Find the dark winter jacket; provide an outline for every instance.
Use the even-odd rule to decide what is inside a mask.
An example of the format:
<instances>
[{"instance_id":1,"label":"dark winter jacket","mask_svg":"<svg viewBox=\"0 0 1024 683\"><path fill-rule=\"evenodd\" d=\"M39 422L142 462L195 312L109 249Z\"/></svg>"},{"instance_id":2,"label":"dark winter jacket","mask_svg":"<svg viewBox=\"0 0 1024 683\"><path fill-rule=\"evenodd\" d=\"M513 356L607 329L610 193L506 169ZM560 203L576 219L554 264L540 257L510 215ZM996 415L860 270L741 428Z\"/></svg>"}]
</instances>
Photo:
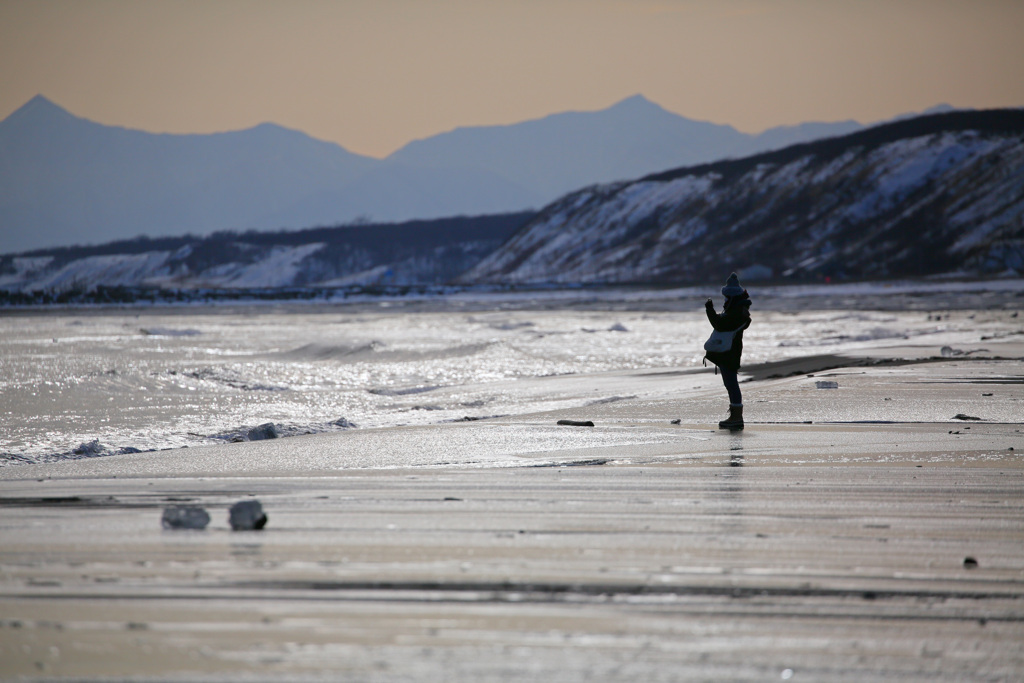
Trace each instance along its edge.
<instances>
[{"instance_id":1,"label":"dark winter jacket","mask_svg":"<svg viewBox=\"0 0 1024 683\"><path fill-rule=\"evenodd\" d=\"M737 371L740 367L743 344L743 331L749 324L751 320L749 310L751 302L745 291L742 295L727 298L721 314L716 312L710 300L706 303L706 312L713 329L720 331L728 331L739 330L734 337L732 346L727 352L706 352L705 358L719 367Z\"/></svg>"}]
</instances>

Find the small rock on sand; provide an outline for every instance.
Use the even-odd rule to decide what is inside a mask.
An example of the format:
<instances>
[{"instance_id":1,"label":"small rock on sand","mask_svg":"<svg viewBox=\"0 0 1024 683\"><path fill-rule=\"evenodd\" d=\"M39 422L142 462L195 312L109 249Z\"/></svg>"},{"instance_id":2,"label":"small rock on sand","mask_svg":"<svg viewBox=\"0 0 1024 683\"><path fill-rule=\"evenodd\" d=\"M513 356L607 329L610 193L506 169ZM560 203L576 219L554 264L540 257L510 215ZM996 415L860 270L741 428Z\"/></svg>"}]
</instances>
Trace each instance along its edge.
<instances>
[{"instance_id":1,"label":"small rock on sand","mask_svg":"<svg viewBox=\"0 0 1024 683\"><path fill-rule=\"evenodd\" d=\"M247 500L236 503L230 508L229 515L229 521L233 530L258 530L264 528L267 522L268 517L264 514L261 503L257 500Z\"/></svg>"},{"instance_id":2,"label":"small rock on sand","mask_svg":"<svg viewBox=\"0 0 1024 683\"><path fill-rule=\"evenodd\" d=\"M593 421L581 421L564 419L558 421L557 424L563 426L595 427Z\"/></svg>"},{"instance_id":3,"label":"small rock on sand","mask_svg":"<svg viewBox=\"0 0 1024 683\"><path fill-rule=\"evenodd\" d=\"M247 436L248 440L252 441L261 440L274 439L279 438L280 434L276 427L273 423L265 423L248 431Z\"/></svg>"}]
</instances>

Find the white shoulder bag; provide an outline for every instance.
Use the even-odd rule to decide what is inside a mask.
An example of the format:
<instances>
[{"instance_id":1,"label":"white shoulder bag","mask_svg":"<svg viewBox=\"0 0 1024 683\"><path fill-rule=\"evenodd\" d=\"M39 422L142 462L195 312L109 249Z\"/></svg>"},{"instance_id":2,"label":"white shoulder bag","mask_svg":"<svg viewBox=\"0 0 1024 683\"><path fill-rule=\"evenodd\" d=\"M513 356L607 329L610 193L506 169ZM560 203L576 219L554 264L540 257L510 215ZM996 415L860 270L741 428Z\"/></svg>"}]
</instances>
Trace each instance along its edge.
<instances>
[{"instance_id":1,"label":"white shoulder bag","mask_svg":"<svg viewBox=\"0 0 1024 683\"><path fill-rule=\"evenodd\" d=\"M729 331L724 331L714 330L704 345L705 351L714 352L723 352L731 350L736 333L746 328L750 324L749 321L735 330Z\"/></svg>"}]
</instances>

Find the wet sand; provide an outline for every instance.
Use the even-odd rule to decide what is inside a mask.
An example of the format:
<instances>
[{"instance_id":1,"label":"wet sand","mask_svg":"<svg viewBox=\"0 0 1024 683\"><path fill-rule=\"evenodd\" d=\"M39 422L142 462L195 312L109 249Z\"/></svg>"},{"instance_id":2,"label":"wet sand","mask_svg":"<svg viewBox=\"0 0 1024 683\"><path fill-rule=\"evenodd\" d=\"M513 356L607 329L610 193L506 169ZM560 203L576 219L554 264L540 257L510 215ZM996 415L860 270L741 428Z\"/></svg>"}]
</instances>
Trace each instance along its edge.
<instances>
[{"instance_id":1,"label":"wet sand","mask_svg":"<svg viewBox=\"0 0 1024 683\"><path fill-rule=\"evenodd\" d=\"M644 371L531 380L592 383L599 401L578 410L120 456L0 470L0 675L6 680L705 681L1024 681L1024 354L1020 344L991 344L985 358L936 358L933 351L891 350L868 359L810 359L781 368L754 368L744 377L747 429L732 435L712 428L724 413L720 380L709 372ZM214 519L205 531L162 531L161 509L183 503L203 505ZM231 532L226 508L252 496L262 501L270 520L263 532ZM678 399L644 400L644 387L678 385ZM595 428L556 426L564 418L595 421Z\"/></svg>"}]
</instances>

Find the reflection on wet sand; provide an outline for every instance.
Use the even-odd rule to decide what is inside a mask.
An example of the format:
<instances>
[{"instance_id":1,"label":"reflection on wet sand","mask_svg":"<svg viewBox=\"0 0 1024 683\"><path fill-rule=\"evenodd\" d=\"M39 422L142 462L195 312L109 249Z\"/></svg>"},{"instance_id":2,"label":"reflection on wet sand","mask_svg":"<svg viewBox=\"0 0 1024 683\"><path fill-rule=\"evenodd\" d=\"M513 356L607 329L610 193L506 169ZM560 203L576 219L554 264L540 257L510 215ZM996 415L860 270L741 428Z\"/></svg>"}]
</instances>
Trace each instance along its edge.
<instances>
[{"instance_id":1,"label":"reflection on wet sand","mask_svg":"<svg viewBox=\"0 0 1024 683\"><path fill-rule=\"evenodd\" d=\"M728 466L738 454L724 437L712 461L486 469L365 470L292 477L140 478L135 477L0 481L0 495L12 505L0 508L0 669L5 677L67 677L238 680L372 679L473 681L600 680L776 680L785 669L807 680L935 681L1015 680L1024 669L1024 594L1020 579L1024 564L1024 470L1017 461L917 467L910 464ZM255 541L237 539L219 514L206 531L169 532L160 528L160 500L186 491L209 508L226 505L242 486L257 490L273 520ZM108 501L102 508L73 508L61 503L74 491L83 499ZM139 487L160 495L139 498ZM741 438L764 438L760 428Z\"/></svg>"},{"instance_id":2,"label":"reflection on wet sand","mask_svg":"<svg viewBox=\"0 0 1024 683\"><path fill-rule=\"evenodd\" d=\"M743 450L743 441L744 435L743 431L730 432L730 456L729 465L732 467L743 467L743 455L741 451Z\"/></svg>"}]
</instances>

